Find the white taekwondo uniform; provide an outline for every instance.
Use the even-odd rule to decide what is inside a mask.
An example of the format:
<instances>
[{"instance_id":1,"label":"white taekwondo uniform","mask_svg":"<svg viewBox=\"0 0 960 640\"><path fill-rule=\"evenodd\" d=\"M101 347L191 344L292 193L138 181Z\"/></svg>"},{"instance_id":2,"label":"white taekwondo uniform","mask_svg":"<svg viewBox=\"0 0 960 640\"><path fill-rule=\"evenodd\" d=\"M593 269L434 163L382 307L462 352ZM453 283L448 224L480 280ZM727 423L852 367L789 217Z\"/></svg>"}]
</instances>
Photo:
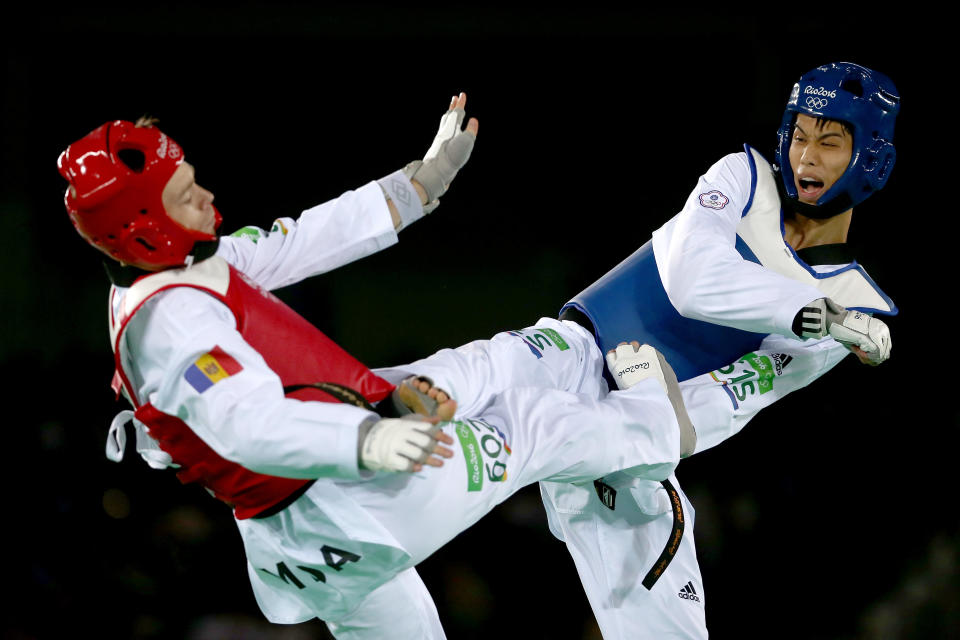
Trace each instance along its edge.
<instances>
[{"instance_id":1,"label":"white taekwondo uniform","mask_svg":"<svg viewBox=\"0 0 960 640\"><path fill-rule=\"evenodd\" d=\"M808 302L827 296L842 305L872 313L895 314L895 306L856 262L810 265L784 242L780 201L770 166L757 151L745 146L745 152L727 156L711 167L692 192L681 211L654 233L651 241L566 305L586 315L600 347L591 357L591 362L621 341L637 340L652 344L665 354L680 379L685 404L698 435L697 452L709 448L738 432L760 409L826 373L850 352L832 339L800 341L792 332L793 317ZM567 544L605 638L706 638L703 589L693 542L693 508L672 476L669 486L614 474L594 483L540 483L552 532ZM571 322L541 320L538 326L438 354L409 366L452 392L462 412L474 412L504 385L553 385L565 379L558 372L543 373L544 365L578 366L572 358L542 358L552 352L549 330L566 339ZM530 351L497 349L497 340L526 340ZM665 549L676 541L671 560L663 565ZM486 367L490 373L476 377Z\"/></svg>"},{"instance_id":2,"label":"white taekwondo uniform","mask_svg":"<svg viewBox=\"0 0 960 640\"><path fill-rule=\"evenodd\" d=\"M349 262L397 241L380 188L374 183L305 212L298 221L281 217L269 233L247 228L236 237L223 238L216 256L192 266L142 277L130 287L115 286L111 292L111 326L124 328L116 343L128 395L182 421L216 456L262 475L316 480L289 506L267 517L237 517L253 589L263 612L271 621L291 623L318 617L326 621L337 638L444 637L436 611L413 567L518 489L539 480L586 481L612 471L629 469L630 476L654 480L668 478L679 459L679 431L670 402L655 381L647 381L628 391L603 396L598 351L589 333L578 326L562 327L569 341L553 351L577 365L551 364L546 368L560 373L550 386L589 391L578 395L561 390L510 386L486 402L482 410L444 428L457 441L455 457L439 469L428 467L419 474L366 473L357 468L357 426L373 414L348 404L301 401L285 397L278 377L238 331L238 319L220 299L195 287L222 292L235 268L268 299L267 291ZM138 451L154 468L178 464L136 420ZM115 460L122 456L127 415L115 419L107 449ZM212 357L224 364L198 386L194 370ZM495 342L529 355L528 343L509 335Z\"/></svg>"}]
</instances>

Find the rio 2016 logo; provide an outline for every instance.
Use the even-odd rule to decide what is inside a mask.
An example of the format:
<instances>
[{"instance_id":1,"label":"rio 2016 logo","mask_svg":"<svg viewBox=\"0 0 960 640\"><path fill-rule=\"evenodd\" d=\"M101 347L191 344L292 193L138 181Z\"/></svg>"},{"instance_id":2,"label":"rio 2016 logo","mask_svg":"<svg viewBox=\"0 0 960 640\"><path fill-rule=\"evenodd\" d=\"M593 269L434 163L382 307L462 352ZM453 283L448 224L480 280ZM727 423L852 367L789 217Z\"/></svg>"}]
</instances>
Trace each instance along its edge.
<instances>
[{"instance_id":1,"label":"rio 2016 logo","mask_svg":"<svg viewBox=\"0 0 960 640\"><path fill-rule=\"evenodd\" d=\"M836 90L828 90L821 86L820 87L806 86L803 92L806 97L805 104L809 107L815 109L822 109L829 104L829 99L836 98Z\"/></svg>"},{"instance_id":2,"label":"rio 2016 logo","mask_svg":"<svg viewBox=\"0 0 960 640\"><path fill-rule=\"evenodd\" d=\"M510 447L506 444L504 434L494 426L480 419L469 419L453 423L464 454L467 471L467 492L482 491L484 478L491 482L503 482L507 479L506 457L512 453Z\"/></svg>"},{"instance_id":3,"label":"rio 2016 logo","mask_svg":"<svg viewBox=\"0 0 960 640\"><path fill-rule=\"evenodd\" d=\"M622 370L617 372L618 377L622 377L624 374L631 373L640 369L647 370L650 368L650 362L641 362L643 363L638 363L625 368Z\"/></svg>"}]
</instances>

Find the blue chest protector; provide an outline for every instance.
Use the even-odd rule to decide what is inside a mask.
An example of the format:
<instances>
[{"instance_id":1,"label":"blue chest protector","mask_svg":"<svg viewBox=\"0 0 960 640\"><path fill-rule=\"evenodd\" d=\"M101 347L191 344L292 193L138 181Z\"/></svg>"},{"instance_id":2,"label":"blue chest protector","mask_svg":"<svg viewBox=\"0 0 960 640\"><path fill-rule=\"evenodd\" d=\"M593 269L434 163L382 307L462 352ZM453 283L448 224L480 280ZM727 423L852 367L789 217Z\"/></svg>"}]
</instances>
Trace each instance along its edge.
<instances>
[{"instance_id":1,"label":"blue chest protector","mask_svg":"<svg viewBox=\"0 0 960 640\"><path fill-rule=\"evenodd\" d=\"M599 347L605 354L620 342L634 340L650 344L663 353L681 381L728 365L758 347L766 335L687 318L679 314L667 296L655 260L652 240L648 242L629 257L566 304L560 313L572 309L581 312L590 320ZM751 195L737 230L736 248L744 258L791 278L812 284L841 305L873 313L895 315L897 311L891 300L880 290L856 262L829 273L818 273L797 256L784 241L780 201L770 166L758 152L745 145L751 171Z\"/></svg>"},{"instance_id":2,"label":"blue chest protector","mask_svg":"<svg viewBox=\"0 0 960 640\"><path fill-rule=\"evenodd\" d=\"M648 241L628 258L566 304L563 309L573 308L585 314L592 323L597 344L605 354L620 342L634 340L650 344L661 351L681 381L727 365L743 355L758 348L766 334L754 333L692 319L680 315L672 305L662 284L654 257L652 241Z\"/></svg>"}]
</instances>

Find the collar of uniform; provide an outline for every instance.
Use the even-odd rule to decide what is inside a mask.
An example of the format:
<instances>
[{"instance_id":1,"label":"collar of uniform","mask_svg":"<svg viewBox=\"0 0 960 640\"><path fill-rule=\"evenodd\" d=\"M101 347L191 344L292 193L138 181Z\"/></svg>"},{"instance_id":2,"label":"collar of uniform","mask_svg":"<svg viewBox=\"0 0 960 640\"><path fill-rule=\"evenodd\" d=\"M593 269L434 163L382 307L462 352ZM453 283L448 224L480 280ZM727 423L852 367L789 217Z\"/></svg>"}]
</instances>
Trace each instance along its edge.
<instances>
[{"instance_id":1,"label":"collar of uniform","mask_svg":"<svg viewBox=\"0 0 960 640\"><path fill-rule=\"evenodd\" d=\"M811 266L824 265L842 265L849 264L855 261L853 252L849 245L842 243L830 244L813 246L801 249L796 252L799 258L807 264Z\"/></svg>"},{"instance_id":2,"label":"collar of uniform","mask_svg":"<svg viewBox=\"0 0 960 640\"><path fill-rule=\"evenodd\" d=\"M123 265L112 260L104 260L103 264L110 282L115 286L124 287L130 287L139 278L150 274L151 272L127 265Z\"/></svg>"},{"instance_id":3,"label":"collar of uniform","mask_svg":"<svg viewBox=\"0 0 960 640\"><path fill-rule=\"evenodd\" d=\"M130 287L137 279L155 273L128 265L124 265L111 260L104 260L104 266L112 285L123 287ZM219 238L211 241L200 241L195 244L191 254L194 258L194 264L214 256L219 246Z\"/></svg>"}]
</instances>

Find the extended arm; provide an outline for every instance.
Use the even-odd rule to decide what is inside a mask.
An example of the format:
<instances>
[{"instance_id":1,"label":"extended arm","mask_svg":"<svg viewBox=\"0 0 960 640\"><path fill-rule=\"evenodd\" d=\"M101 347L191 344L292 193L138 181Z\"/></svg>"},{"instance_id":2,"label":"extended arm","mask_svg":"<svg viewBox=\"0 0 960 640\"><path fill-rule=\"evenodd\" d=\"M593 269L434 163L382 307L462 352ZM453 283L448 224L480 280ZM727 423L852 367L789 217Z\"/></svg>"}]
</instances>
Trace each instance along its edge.
<instances>
[{"instance_id":1,"label":"extended arm","mask_svg":"<svg viewBox=\"0 0 960 640\"><path fill-rule=\"evenodd\" d=\"M830 370L850 352L837 341L828 339L801 341L772 334L765 338L758 349L744 355L728 365L678 384L686 412L696 431L696 447L693 452L698 453L716 445L739 432L759 411L788 394L809 384ZM638 343L633 343L633 352L627 347L618 347L615 358L612 351L607 357L608 367L621 388L627 388L649 376L641 370L648 367L643 350L637 352Z\"/></svg>"},{"instance_id":2,"label":"extended arm","mask_svg":"<svg viewBox=\"0 0 960 640\"><path fill-rule=\"evenodd\" d=\"M760 348L725 367L682 383L681 388L686 406L698 433L697 453L714 446L739 432L760 410L791 393L808 385L828 372L850 352L834 340L825 340L801 342L773 335L764 340Z\"/></svg>"},{"instance_id":3,"label":"extended arm","mask_svg":"<svg viewBox=\"0 0 960 640\"><path fill-rule=\"evenodd\" d=\"M326 272L381 250L397 242L397 232L436 208L440 197L469 158L478 128L478 121L471 117L465 130L461 130L466 102L465 93L452 100L441 121L440 129L424 159L412 162L404 168L354 191L348 191L333 200L304 211L298 219L278 218L269 231L253 227L244 227L229 237L222 238L218 254L261 286L269 290L289 285L313 275Z\"/></svg>"},{"instance_id":4,"label":"extended arm","mask_svg":"<svg viewBox=\"0 0 960 640\"><path fill-rule=\"evenodd\" d=\"M654 249L661 280L671 302L681 315L699 320L759 333L776 334L790 338L817 339L830 335L857 354L861 361L875 365L886 360L891 352L889 331L883 322L866 314L846 310L809 284L803 283L744 259L736 248L737 230L741 216L757 194L757 186L746 154L735 154L722 159L702 177L681 212L654 234ZM781 250L790 252L784 241Z\"/></svg>"}]
</instances>

